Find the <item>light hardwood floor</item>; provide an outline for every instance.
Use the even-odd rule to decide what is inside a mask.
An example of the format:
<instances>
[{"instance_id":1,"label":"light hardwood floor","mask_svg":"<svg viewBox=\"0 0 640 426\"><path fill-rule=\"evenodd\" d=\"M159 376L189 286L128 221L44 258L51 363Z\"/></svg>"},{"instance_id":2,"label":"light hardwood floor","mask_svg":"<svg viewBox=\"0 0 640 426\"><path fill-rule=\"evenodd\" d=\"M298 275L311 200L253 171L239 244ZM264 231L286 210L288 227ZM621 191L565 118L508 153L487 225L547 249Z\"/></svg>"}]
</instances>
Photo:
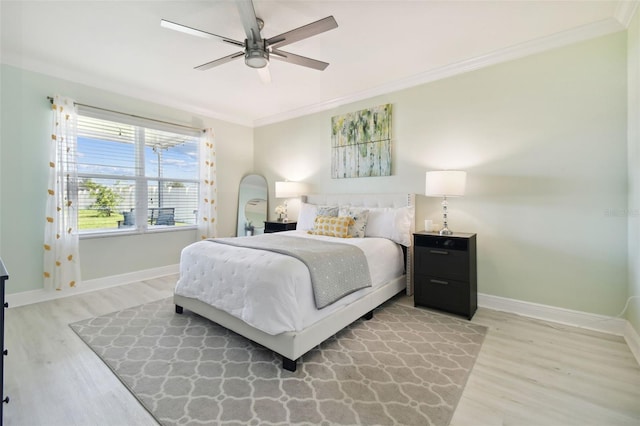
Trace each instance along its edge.
<instances>
[{"instance_id":1,"label":"light hardwood floor","mask_svg":"<svg viewBox=\"0 0 640 426\"><path fill-rule=\"evenodd\" d=\"M452 421L451 426L488 425L603 425L640 425L640 368L622 338L558 325L486 309L479 309L472 321L489 327L485 341ZM177 276L173 275L161 278L38 304L9 309L6 314L6 345L10 354L5 359L5 392L12 400L5 408L4 425L46 426L99 425L156 425L155 421L101 361L68 327L70 323L170 296Z\"/></svg>"}]
</instances>

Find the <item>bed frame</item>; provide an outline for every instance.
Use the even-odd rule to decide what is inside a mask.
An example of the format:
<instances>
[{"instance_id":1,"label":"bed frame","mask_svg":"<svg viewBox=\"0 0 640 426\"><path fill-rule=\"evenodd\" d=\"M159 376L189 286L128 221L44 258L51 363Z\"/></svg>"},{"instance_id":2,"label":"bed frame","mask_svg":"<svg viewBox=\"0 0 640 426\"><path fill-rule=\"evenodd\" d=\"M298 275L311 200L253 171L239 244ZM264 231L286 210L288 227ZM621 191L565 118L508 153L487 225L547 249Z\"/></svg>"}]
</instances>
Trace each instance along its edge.
<instances>
[{"instance_id":1,"label":"bed frame","mask_svg":"<svg viewBox=\"0 0 640 426\"><path fill-rule=\"evenodd\" d=\"M173 294L177 313L182 313L185 308L274 351L282 356L284 369L295 372L297 365L297 359L336 333L360 318L371 319L374 309L400 292L404 290L410 295L413 289L412 285L413 281L411 264L412 256L412 246L405 250L405 275L388 282L359 299L341 308L329 316L298 332L287 332L276 335L270 335L253 327L233 316L196 299ZM392 207L415 206L415 194L339 194L335 195L309 195L302 199L313 204L349 204L353 206L376 207ZM414 233L414 224L412 224L410 232Z\"/></svg>"}]
</instances>

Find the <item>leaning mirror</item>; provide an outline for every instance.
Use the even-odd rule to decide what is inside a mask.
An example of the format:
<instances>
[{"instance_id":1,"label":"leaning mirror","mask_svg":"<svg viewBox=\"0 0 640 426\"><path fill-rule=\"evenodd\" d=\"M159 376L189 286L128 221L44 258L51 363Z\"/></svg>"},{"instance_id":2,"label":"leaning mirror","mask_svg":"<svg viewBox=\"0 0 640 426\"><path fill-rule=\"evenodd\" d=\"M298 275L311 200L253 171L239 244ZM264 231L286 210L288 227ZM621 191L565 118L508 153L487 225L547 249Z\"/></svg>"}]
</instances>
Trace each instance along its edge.
<instances>
[{"instance_id":1,"label":"leaning mirror","mask_svg":"<svg viewBox=\"0 0 640 426\"><path fill-rule=\"evenodd\" d=\"M240 184L239 190L238 219L237 236L243 236L260 234L264 233L264 223L267 219L268 206L267 208L268 189L266 179L260 175L252 174L244 177Z\"/></svg>"}]
</instances>

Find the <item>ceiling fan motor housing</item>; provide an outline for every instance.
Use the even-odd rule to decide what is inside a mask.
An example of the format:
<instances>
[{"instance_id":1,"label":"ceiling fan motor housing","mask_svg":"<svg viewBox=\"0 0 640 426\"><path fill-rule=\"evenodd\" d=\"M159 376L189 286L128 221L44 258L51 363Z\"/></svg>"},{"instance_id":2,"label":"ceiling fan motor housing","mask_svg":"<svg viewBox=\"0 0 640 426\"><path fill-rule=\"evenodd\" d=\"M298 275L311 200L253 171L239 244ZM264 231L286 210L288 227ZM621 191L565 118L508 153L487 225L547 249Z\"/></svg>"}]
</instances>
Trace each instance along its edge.
<instances>
[{"instance_id":1,"label":"ceiling fan motor housing","mask_svg":"<svg viewBox=\"0 0 640 426\"><path fill-rule=\"evenodd\" d=\"M263 40L263 45L261 46L255 42L250 48L249 46L249 42L245 40L245 45L247 46L245 50L245 64L250 67L259 69L267 66L269 62L269 54L267 46L266 40Z\"/></svg>"}]
</instances>

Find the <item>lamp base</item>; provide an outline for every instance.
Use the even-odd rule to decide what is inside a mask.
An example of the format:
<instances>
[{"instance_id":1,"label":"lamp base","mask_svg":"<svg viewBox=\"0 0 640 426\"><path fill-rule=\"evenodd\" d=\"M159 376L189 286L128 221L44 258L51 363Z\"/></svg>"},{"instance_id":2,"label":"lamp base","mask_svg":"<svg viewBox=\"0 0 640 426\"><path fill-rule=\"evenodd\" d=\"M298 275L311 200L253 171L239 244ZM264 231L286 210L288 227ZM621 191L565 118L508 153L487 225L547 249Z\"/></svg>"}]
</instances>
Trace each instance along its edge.
<instances>
[{"instance_id":1,"label":"lamp base","mask_svg":"<svg viewBox=\"0 0 640 426\"><path fill-rule=\"evenodd\" d=\"M452 231L448 229L448 227L444 226L446 227L442 228L439 232L439 235L452 235L453 233Z\"/></svg>"},{"instance_id":2,"label":"lamp base","mask_svg":"<svg viewBox=\"0 0 640 426\"><path fill-rule=\"evenodd\" d=\"M448 203L446 194L443 198L442 204L443 212L443 228L439 231L439 235L451 235L454 233L448 229Z\"/></svg>"}]
</instances>

